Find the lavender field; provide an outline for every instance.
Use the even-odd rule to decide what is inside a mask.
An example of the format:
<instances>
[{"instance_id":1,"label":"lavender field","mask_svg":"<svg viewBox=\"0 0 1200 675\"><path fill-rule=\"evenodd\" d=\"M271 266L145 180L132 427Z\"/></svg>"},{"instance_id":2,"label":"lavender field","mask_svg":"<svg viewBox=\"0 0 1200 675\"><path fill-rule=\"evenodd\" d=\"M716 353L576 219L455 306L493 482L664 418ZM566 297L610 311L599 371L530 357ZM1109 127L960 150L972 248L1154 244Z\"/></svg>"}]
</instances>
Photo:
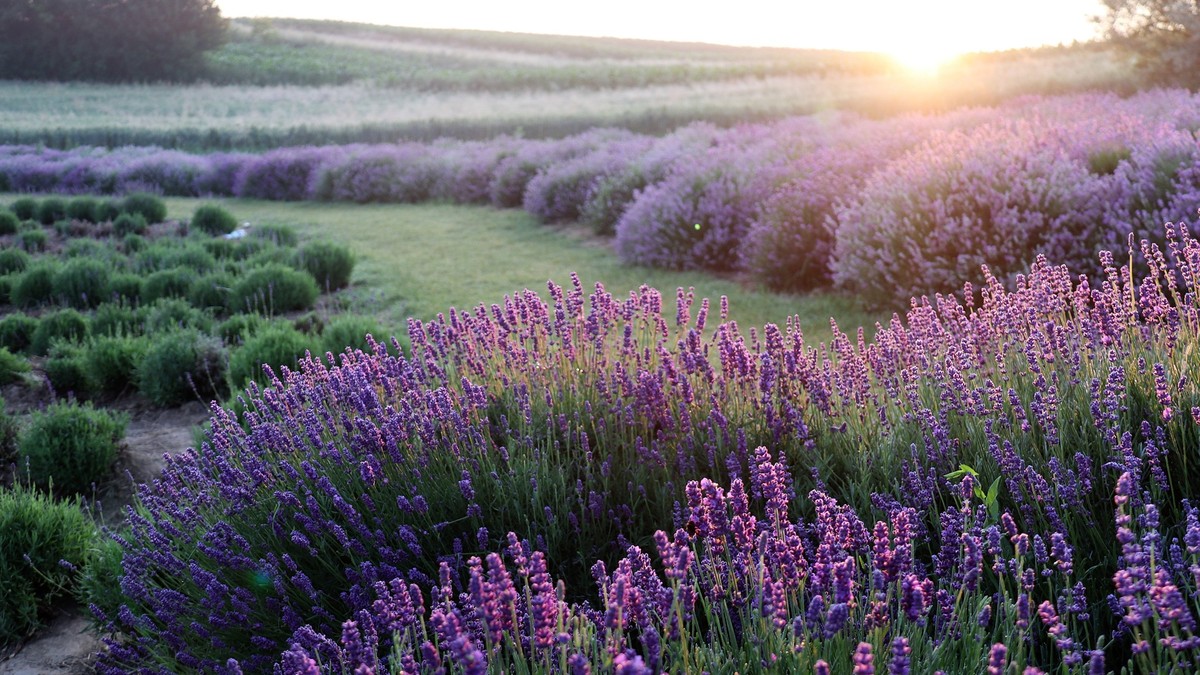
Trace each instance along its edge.
<instances>
[{"instance_id":1,"label":"lavender field","mask_svg":"<svg viewBox=\"0 0 1200 675\"><path fill-rule=\"evenodd\" d=\"M599 127L567 137L295 146L260 152L191 153L157 147L0 146L0 192L237 198L255 214L271 201L371 204L454 203L524 210L546 225L584 226L627 265L697 271L778 292L829 291L898 312L874 327L830 325L832 339L817 342L796 316L757 326L732 321L728 298L647 285L625 294L571 276L467 309L409 319L406 337L368 336L366 349L329 350L249 380L212 413L194 448L174 457L70 572L106 646L95 663L101 673L767 673L1180 673L1200 671L1200 242L1192 228L1200 207L1200 99L1190 91L1157 89L1124 98L1105 93L1021 97L994 105L877 119L836 111L728 127L697 121L660 136ZM72 220L49 212L61 200L48 196L30 219L8 217L13 243Z\"/></svg>"},{"instance_id":2,"label":"lavender field","mask_svg":"<svg viewBox=\"0 0 1200 675\"><path fill-rule=\"evenodd\" d=\"M1130 234L1162 243L1161 224L1194 215L1200 205L1200 172L1195 131L1200 125L1198 99L1183 90L1158 90L1123 99L1110 95L1022 98L996 107L876 120L835 113L722 129L699 122L658 138L615 129L597 129L559 140L527 140L505 136L488 141L293 147L266 152L196 155L152 148L52 150L26 146L0 147L0 188L16 192L121 193L143 189L170 195L217 195L266 199L409 203L427 200L524 208L546 222L582 222L613 238L616 252L625 262L676 269L699 269L743 274L774 290L799 291L836 285L880 305L903 306L910 297L956 290L964 282L981 283L981 265L1009 283L1040 254L1096 278L1099 251L1124 249Z\"/></svg>"},{"instance_id":3,"label":"lavender field","mask_svg":"<svg viewBox=\"0 0 1200 675\"><path fill-rule=\"evenodd\" d=\"M1200 0L1076 0L669 3L420 2L229 0L0 0L0 675L1182 675L1200 672Z\"/></svg>"},{"instance_id":4,"label":"lavender field","mask_svg":"<svg viewBox=\"0 0 1200 675\"><path fill-rule=\"evenodd\" d=\"M622 298L575 284L513 295L498 304L410 325L411 357L348 351L331 363L314 358L245 395L245 419L214 407L212 427L198 449L170 462L159 480L142 488L119 545L120 592L96 596L91 607L111 635L101 672L769 672L1188 672L1197 667L1196 592L1200 578L1200 513L1196 509L1200 411L1195 344L1199 321L1200 244L1183 225L1166 226L1166 247L1140 246L1150 270L1141 278L1104 253L1096 285L1040 258L1009 290L991 275L979 292L918 302L868 342L842 332L829 344L809 345L796 325L744 329L723 319L725 304L646 288Z\"/></svg>"}]
</instances>

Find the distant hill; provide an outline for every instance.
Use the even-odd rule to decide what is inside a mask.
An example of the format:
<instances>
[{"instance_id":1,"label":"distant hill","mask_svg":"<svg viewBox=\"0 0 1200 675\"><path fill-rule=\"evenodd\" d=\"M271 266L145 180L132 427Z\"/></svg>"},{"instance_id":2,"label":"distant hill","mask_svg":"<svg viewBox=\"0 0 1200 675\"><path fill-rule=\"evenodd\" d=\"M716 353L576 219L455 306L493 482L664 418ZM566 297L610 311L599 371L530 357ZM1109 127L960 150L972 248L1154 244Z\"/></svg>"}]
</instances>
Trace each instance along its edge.
<instances>
[{"instance_id":1,"label":"distant hill","mask_svg":"<svg viewBox=\"0 0 1200 675\"><path fill-rule=\"evenodd\" d=\"M1132 91L1137 85L1129 66L1101 43L964 56L933 78L911 74L881 54L460 30L440 30L287 19L256 19L231 21L231 40L207 55L207 81L185 84L112 85L76 83L0 82L5 113L0 119L0 143L40 144L51 147L151 145L192 150L257 150L285 146L452 138L483 139L505 134L534 138L561 137L601 125L660 135L697 120L724 126L837 110L874 117L996 103L1013 96L1101 90Z\"/></svg>"},{"instance_id":2,"label":"distant hill","mask_svg":"<svg viewBox=\"0 0 1200 675\"><path fill-rule=\"evenodd\" d=\"M860 75L883 74L896 68L889 58L879 54L825 50L744 47L611 38L577 37L484 31L407 28L341 22L292 19L243 19L232 22L230 43L209 55L210 81L223 84L281 84L314 85L360 82L425 90L515 91L572 88L606 88L717 81L750 77Z\"/></svg>"}]
</instances>

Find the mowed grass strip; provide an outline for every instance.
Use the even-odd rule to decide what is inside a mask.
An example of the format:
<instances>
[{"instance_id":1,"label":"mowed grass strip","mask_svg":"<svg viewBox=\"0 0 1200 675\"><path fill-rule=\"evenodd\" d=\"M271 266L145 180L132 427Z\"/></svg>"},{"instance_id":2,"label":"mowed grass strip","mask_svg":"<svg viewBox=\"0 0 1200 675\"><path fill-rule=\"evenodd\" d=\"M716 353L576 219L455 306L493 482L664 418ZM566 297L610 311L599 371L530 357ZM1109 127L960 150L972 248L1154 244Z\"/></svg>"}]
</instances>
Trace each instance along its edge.
<instances>
[{"instance_id":1,"label":"mowed grass strip","mask_svg":"<svg viewBox=\"0 0 1200 675\"><path fill-rule=\"evenodd\" d=\"M855 298L829 293L794 296L758 291L732 280L697 271L679 272L621 265L605 241L589 237L574 228L545 227L523 211L459 205L365 205L313 203L289 203L234 199L217 200L243 221L258 225L271 223L292 226L301 236L326 238L349 246L359 258L354 277L356 291L374 299L367 308L386 324L401 327L409 315L426 321L451 308L470 309L479 304L500 303L505 295L526 288L545 294L547 280L567 286L572 272L578 273L587 290L600 281L612 293L623 295L645 284L662 290L666 309L674 309L674 289L695 287L697 312L701 296L711 298L710 326L718 322L720 296L729 297L732 318L745 328L770 322L782 325L789 316L797 316L809 340L829 341L831 316L850 334L861 324L872 334L875 321L887 321L891 312L865 312ZM212 200L167 198L171 218L187 219L198 205Z\"/></svg>"}]
</instances>

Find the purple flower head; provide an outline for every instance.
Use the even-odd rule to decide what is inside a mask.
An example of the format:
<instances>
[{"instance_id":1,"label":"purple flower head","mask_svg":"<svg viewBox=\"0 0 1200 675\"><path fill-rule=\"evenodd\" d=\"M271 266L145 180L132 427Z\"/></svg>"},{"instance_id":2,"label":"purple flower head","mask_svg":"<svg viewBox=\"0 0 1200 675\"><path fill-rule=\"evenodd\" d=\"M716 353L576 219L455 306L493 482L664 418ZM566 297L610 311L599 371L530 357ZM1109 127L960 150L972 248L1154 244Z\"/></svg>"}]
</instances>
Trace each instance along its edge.
<instances>
[{"instance_id":1,"label":"purple flower head","mask_svg":"<svg viewBox=\"0 0 1200 675\"><path fill-rule=\"evenodd\" d=\"M633 650L626 650L615 657L614 662L614 672L618 675L653 675L653 671L646 666L641 656L636 654Z\"/></svg>"},{"instance_id":2,"label":"purple flower head","mask_svg":"<svg viewBox=\"0 0 1200 675\"><path fill-rule=\"evenodd\" d=\"M872 647L871 643L860 642L853 653L852 660L854 667L853 671L854 675L874 675Z\"/></svg>"},{"instance_id":3,"label":"purple flower head","mask_svg":"<svg viewBox=\"0 0 1200 675\"><path fill-rule=\"evenodd\" d=\"M910 659L911 649L908 638L901 636L897 636L892 643L892 656L889 668L889 675L910 675Z\"/></svg>"},{"instance_id":4,"label":"purple flower head","mask_svg":"<svg viewBox=\"0 0 1200 675\"><path fill-rule=\"evenodd\" d=\"M1003 675L1007 656L1007 647L1002 643L995 643L991 648L988 659L987 671L988 675Z\"/></svg>"}]
</instances>

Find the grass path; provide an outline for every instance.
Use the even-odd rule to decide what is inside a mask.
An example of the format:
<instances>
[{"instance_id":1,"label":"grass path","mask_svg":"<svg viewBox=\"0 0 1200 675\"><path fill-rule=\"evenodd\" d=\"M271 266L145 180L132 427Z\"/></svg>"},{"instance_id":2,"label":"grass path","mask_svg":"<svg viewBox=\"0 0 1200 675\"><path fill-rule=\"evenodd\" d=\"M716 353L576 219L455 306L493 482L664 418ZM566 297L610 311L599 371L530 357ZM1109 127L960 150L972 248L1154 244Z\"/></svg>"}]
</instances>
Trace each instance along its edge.
<instances>
[{"instance_id":1,"label":"grass path","mask_svg":"<svg viewBox=\"0 0 1200 675\"><path fill-rule=\"evenodd\" d=\"M799 315L806 336L820 341L829 339L829 317L836 317L840 326L849 330L890 317L890 313L868 313L852 298L832 294L782 295L745 288L736 282L700 272L676 272L622 265L604 242L584 236L573 229L543 226L524 211L453 205L359 205L315 203L289 203L232 199L219 201L244 222L289 224L302 235L328 238L348 245L360 256L354 279L365 311L375 313L386 323L401 327L406 316L429 319L453 306L462 309L501 301L504 295L526 288L545 292L547 279L566 286L574 270L588 289L599 280L613 294L623 295L645 283L664 292L666 308L674 307L674 289L694 287L698 296L713 299L712 318L717 319L716 300L723 295L730 297L731 317L745 328L771 322L782 324L788 316ZM187 218L202 199L167 199L172 217Z\"/></svg>"}]
</instances>

